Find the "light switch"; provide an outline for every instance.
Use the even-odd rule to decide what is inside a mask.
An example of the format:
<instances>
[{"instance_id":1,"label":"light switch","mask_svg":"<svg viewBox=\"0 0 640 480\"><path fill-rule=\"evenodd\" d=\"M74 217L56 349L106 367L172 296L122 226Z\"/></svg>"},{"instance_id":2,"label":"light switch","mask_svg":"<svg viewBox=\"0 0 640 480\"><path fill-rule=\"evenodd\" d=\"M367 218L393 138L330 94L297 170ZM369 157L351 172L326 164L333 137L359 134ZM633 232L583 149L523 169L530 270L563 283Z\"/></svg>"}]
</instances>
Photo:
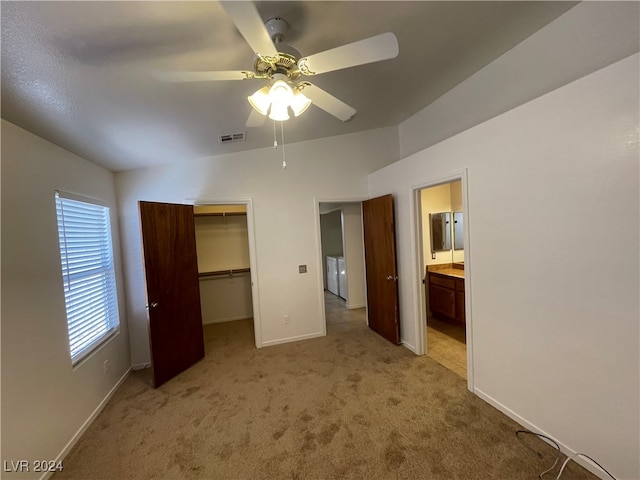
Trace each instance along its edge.
<instances>
[{"instance_id":1,"label":"light switch","mask_svg":"<svg viewBox=\"0 0 640 480\"><path fill-rule=\"evenodd\" d=\"M307 265L299 265L299 272L300 274L307 273Z\"/></svg>"}]
</instances>

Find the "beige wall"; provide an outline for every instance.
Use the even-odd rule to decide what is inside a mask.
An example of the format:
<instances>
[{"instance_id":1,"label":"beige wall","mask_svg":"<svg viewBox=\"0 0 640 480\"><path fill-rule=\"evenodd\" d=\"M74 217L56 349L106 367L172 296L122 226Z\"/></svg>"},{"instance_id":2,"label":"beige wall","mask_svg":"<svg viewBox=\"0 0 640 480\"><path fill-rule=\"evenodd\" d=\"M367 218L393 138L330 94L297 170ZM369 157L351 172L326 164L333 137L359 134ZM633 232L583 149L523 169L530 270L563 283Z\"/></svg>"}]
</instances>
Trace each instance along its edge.
<instances>
[{"instance_id":1,"label":"beige wall","mask_svg":"<svg viewBox=\"0 0 640 480\"><path fill-rule=\"evenodd\" d=\"M453 221L453 211L462 211L461 181L455 181L423 189L420 193L422 218L422 227L423 255L425 267L429 265L440 264L464 261L464 250L451 250L435 252L435 258L432 258L429 214L434 213L451 212L451 221ZM453 234L451 234L452 248L453 246Z\"/></svg>"},{"instance_id":2,"label":"beige wall","mask_svg":"<svg viewBox=\"0 0 640 480\"><path fill-rule=\"evenodd\" d=\"M112 174L2 119L2 346L1 350L2 380L2 459L53 460L68 450L84 427L128 370L130 365L127 321L122 279L115 192ZM101 199L111 208L112 231L120 317L120 333L75 368L71 366L61 269L54 193L56 189ZM40 474L31 472L27 474L3 474L3 478L38 478ZM105 374L105 360L110 367Z\"/></svg>"},{"instance_id":3,"label":"beige wall","mask_svg":"<svg viewBox=\"0 0 640 480\"><path fill-rule=\"evenodd\" d=\"M196 216L195 225L198 265L198 272L205 272L249 268L250 264L249 253L247 219L246 215L230 215L226 216ZM217 323L253 317L253 310L251 290L251 277L249 273L237 273L232 275L201 277L200 282L200 290L202 317L203 324ZM246 212L245 205L216 205L196 208L198 212Z\"/></svg>"}]
</instances>

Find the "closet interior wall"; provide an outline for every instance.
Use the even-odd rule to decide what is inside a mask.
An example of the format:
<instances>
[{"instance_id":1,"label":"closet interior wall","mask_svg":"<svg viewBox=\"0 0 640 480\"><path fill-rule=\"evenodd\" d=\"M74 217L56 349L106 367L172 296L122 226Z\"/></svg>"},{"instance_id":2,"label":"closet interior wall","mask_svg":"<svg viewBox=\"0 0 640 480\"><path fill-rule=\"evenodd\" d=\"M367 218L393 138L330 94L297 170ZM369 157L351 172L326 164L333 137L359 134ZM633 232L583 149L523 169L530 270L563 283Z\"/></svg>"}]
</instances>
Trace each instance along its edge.
<instances>
[{"instance_id":1,"label":"closet interior wall","mask_svg":"<svg viewBox=\"0 0 640 480\"><path fill-rule=\"evenodd\" d=\"M194 206L196 238L203 324L218 323L249 318L253 317L252 306L251 281L249 266L249 253L246 209L245 205Z\"/></svg>"}]
</instances>

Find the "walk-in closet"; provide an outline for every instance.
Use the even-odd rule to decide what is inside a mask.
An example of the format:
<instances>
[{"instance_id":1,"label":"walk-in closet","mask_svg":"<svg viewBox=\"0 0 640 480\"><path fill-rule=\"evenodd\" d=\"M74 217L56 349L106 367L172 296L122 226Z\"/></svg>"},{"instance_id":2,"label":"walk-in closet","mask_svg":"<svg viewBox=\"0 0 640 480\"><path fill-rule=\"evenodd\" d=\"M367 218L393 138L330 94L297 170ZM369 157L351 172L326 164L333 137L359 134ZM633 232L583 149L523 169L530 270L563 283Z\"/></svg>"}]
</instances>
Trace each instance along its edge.
<instances>
[{"instance_id":1,"label":"walk-in closet","mask_svg":"<svg viewBox=\"0 0 640 480\"><path fill-rule=\"evenodd\" d=\"M246 205L207 205L194 207L195 225L202 314L203 325L241 320L252 319L253 315L247 220Z\"/></svg>"}]
</instances>

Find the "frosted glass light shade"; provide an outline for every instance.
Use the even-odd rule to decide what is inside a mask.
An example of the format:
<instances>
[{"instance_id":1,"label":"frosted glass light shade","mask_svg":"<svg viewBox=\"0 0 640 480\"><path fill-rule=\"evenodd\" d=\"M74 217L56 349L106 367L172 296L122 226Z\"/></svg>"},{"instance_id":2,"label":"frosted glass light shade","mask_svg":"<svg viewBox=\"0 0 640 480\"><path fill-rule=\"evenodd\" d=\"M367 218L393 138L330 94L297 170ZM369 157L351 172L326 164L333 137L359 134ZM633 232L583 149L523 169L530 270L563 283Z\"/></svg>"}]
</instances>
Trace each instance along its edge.
<instances>
[{"instance_id":1,"label":"frosted glass light shade","mask_svg":"<svg viewBox=\"0 0 640 480\"><path fill-rule=\"evenodd\" d=\"M287 121L290 117L288 113L288 108L287 104L283 104L273 103L269 114L269 118L273 120L280 121Z\"/></svg>"},{"instance_id":2,"label":"frosted glass light shade","mask_svg":"<svg viewBox=\"0 0 640 480\"><path fill-rule=\"evenodd\" d=\"M306 96L299 92L297 92L294 96L292 100L290 105L296 117L303 113L309 106L312 102Z\"/></svg>"},{"instance_id":3,"label":"frosted glass light shade","mask_svg":"<svg viewBox=\"0 0 640 480\"><path fill-rule=\"evenodd\" d=\"M265 86L257 91L252 95L248 97L248 101L254 109L263 115L267 115L271 101L269 94L269 87Z\"/></svg>"},{"instance_id":4,"label":"frosted glass light shade","mask_svg":"<svg viewBox=\"0 0 640 480\"><path fill-rule=\"evenodd\" d=\"M269 91L269 96L273 104L286 105L288 106L291 102L293 98L293 92L291 88L284 80L278 80L274 82Z\"/></svg>"}]
</instances>

